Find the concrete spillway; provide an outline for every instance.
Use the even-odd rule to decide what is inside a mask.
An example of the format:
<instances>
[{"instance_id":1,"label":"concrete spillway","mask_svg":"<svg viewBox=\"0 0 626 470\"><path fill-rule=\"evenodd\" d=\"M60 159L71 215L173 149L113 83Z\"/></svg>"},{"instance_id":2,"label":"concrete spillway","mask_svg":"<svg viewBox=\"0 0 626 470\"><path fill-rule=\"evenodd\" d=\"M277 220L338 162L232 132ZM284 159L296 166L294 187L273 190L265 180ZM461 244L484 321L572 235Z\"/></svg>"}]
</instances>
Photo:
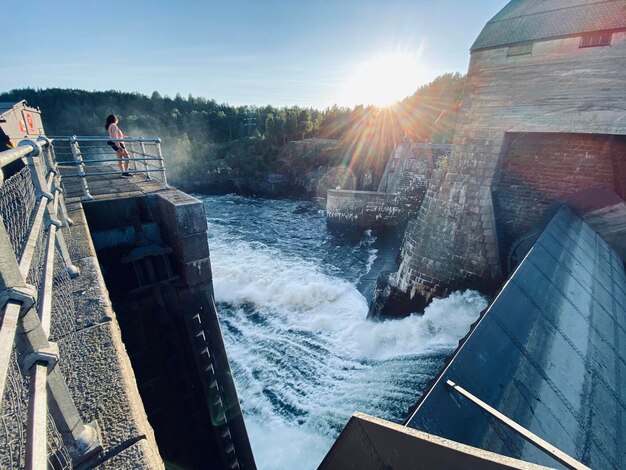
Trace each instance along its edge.
<instances>
[{"instance_id":1,"label":"concrete spillway","mask_svg":"<svg viewBox=\"0 0 626 470\"><path fill-rule=\"evenodd\" d=\"M559 449L592 468L625 468L626 402L626 277L621 259L593 230L565 207L558 212L491 305L458 349L408 421L407 426L465 444L543 465L560 466L557 462L445 384L452 381Z\"/></svg>"}]
</instances>

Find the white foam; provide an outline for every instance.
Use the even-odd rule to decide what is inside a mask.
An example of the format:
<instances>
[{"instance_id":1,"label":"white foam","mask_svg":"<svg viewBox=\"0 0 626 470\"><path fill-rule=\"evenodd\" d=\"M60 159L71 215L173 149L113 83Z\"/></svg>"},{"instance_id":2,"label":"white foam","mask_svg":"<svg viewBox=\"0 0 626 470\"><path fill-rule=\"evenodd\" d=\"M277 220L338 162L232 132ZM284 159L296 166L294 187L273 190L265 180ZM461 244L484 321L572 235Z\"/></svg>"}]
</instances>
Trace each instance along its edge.
<instances>
[{"instance_id":1,"label":"white foam","mask_svg":"<svg viewBox=\"0 0 626 470\"><path fill-rule=\"evenodd\" d=\"M317 467L333 442L332 438L320 434L308 429L278 421L261 423L253 417L246 420L246 426L248 431L257 468L266 470L305 469L313 469Z\"/></svg>"},{"instance_id":2,"label":"white foam","mask_svg":"<svg viewBox=\"0 0 626 470\"><path fill-rule=\"evenodd\" d=\"M477 292L455 292L447 298L434 300L423 314L392 321L378 322L366 321L367 302L352 283L325 273L319 261L286 255L276 248L239 239L216 236L211 241L214 287L217 300L232 305L227 315L221 314L227 346L258 469L316 468L353 412L363 411L389 420L388 409L398 403L405 403L397 413L401 416L418 397L419 391L415 389L415 376L426 373L418 369L422 357L432 351L450 353L487 303Z\"/></svg>"}]
</instances>

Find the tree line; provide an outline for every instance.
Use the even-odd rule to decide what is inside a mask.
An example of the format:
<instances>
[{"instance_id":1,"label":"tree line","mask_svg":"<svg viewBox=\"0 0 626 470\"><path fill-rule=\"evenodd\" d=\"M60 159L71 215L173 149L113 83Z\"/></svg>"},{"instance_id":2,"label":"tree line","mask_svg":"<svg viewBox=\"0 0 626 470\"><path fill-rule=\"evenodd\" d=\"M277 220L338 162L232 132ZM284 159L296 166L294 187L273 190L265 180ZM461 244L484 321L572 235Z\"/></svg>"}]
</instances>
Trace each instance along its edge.
<instances>
[{"instance_id":1,"label":"tree line","mask_svg":"<svg viewBox=\"0 0 626 470\"><path fill-rule=\"evenodd\" d=\"M386 153L395 145L405 139L443 143L451 142L466 77L457 73L440 76L431 83L421 87L412 95L388 108L381 109L371 106L356 106L352 109L334 106L321 110L297 106L279 108L272 106L234 106L190 94L185 98L178 94L173 98L154 92L149 96L141 94L116 91L92 91L56 88L40 89L26 88L0 93L0 101L7 102L25 100L31 105L41 108L44 126L49 136L74 135L106 135L104 124L107 115L116 113L120 118L120 127L129 135L137 137L162 137L165 154L170 159L169 166L175 180L190 174L211 172L220 166L227 166L241 176L250 176L271 170L272 162L285 144L291 141L311 138L340 140L342 151L348 153L367 148L368 160L386 158Z\"/></svg>"}]
</instances>

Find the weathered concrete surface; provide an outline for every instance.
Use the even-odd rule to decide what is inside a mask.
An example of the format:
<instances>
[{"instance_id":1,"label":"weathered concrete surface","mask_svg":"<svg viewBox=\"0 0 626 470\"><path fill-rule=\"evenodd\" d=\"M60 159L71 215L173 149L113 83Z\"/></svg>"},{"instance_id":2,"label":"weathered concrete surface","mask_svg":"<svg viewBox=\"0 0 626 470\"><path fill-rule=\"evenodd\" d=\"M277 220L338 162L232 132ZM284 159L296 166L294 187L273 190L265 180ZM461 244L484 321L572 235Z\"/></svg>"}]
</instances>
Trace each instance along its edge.
<instances>
[{"instance_id":1,"label":"weathered concrete surface","mask_svg":"<svg viewBox=\"0 0 626 470\"><path fill-rule=\"evenodd\" d=\"M626 204L622 198L607 186L602 186L578 192L568 197L566 201L571 208L618 253L622 260L626 263Z\"/></svg>"},{"instance_id":2,"label":"weathered concrete surface","mask_svg":"<svg viewBox=\"0 0 626 470\"><path fill-rule=\"evenodd\" d=\"M377 191L362 191L343 189L328 190L326 207L328 224L332 227L361 229L387 227L403 227L408 221L414 219L419 210L433 172L439 167L441 160L446 158L451 149L451 145L415 143L404 142L395 148L386 166Z\"/></svg>"},{"instance_id":3,"label":"weathered concrete surface","mask_svg":"<svg viewBox=\"0 0 626 470\"><path fill-rule=\"evenodd\" d=\"M407 212L408 198L393 194L389 194L378 192L347 190L328 190L326 203L327 221L330 226L362 229L386 227L398 224L403 220L408 220L410 216Z\"/></svg>"},{"instance_id":4,"label":"weathered concrete surface","mask_svg":"<svg viewBox=\"0 0 626 470\"><path fill-rule=\"evenodd\" d=\"M197 199L179 191L166 191L157 194L160 218L158 219L162 228L163 239L174 249L174 264L187 286L191 287L205 283L212 293L212 277L207 238L207 223L203 204Z\"/></svg>"},{"instance_id":5,"label":"weathered concrete surface","mask_svg":"<svg viewBox=\"0 0 626 470\"><path fill-rule=\"evenodd\" d=\"M621 469L626 467L626 381L626 275L622 261L606 242L568 208L562 206L488 309L481 317L418 404L407 425L448 439L544 465L560 467L554 459L527 442L522 436L489 416L479 407L448 387L445 382L452 381L512 420L577 460L594 469Z\"/></svg>"},{"instance_id":6,"label":"weathered concrete surface","mask_svg":"<svg viewBox=\"0 0 626 470\"><path fill-rule=\"evenodd\" d=\"M94 200L84 204L90 229L98 241L98 254L122 328L141 394L149 420L153 424L161 453L170 463L188 468L208 466L255 469L254 462L226 353L214 304L206 218L202 202L175 189L166 189L140 175L129 179L107 176L116 190L111 194L102 176L97 177L97 185L88 179ZM129 460L143 447L134 445L123 453ZM77 200L82 197L81 187L74 181L71 189ZM134 444L135 437L129 435L126 443Z\"/></svg>"},{"instance_id":7,"label":"weathered concrete surface","mask_svg":"<svg viewBox=\"0 0 626 470\"><path fill-rule=\"evenodd\" d=\"M147 420L137 388L134 373L121 338L120 332L99 267L83 210L79 202L70 200L68 205L69 214L72 219L70 253L73 261L81 270L81 275L71 281L72 297L76 307L75 330L57 339L61 357L60 365L67 380L70 391L83 418L87 422L96 419L101 429L103 450L98 459L107 459L113 457L117 448L132 439L142 439L144 443L135 450L134 460L125 460L125 466L116 468L164 468L151 427ZM53 325L53 333L61 330ZM105 463L104 468L115 468Z\"/></svg>"},{"instance_id":8,"label":"weathered concrete surface","mask_svg":"<svg viewBox=\"0 0 626 470\"><path fill-rule=\"evenodd\" d=\"M492 193L494 178L507 149L507 135L525 135L529 133L584 135L595 134L625 136L626 132L626 97L623 71L626 66L626 31L613 32L611 47L579 48L581 36L538 40L533 44L532 55L508 56L508 47L496 47L472 51L468 77L468 84L446 173L441 182L431 182L414 225L407 233L400 266L393 283L400 293L419 304L428 303L433 296L443 296L455 289L473 287L492 292L504 277ZM576 178L577 166L563 162L560 166L553 166L550 174L541 173L542 178L562 180L564 173ZM614 170L606 184L617 190L614 174L622 175L622 169ZM533 201L529 199L523 209L532 215ZM567 15L569 10L563 9L560 14Z\"/></svg>"},{"instance_id":9,"label":"weathered concrete surface","mask_svg":"<svg viewBox=\"0 0 626 470\"><path fill-rule=\"evenodd\" d=\"M548 469L545 467L514 459L429 434L360 413L355 413L351 418L339 437L319 467L323 470L377 470L381 469L408 470L433 469L437 468L453 470L478 469L500 470L509 469L534 470Z\"/></svg>"}]
</instances>

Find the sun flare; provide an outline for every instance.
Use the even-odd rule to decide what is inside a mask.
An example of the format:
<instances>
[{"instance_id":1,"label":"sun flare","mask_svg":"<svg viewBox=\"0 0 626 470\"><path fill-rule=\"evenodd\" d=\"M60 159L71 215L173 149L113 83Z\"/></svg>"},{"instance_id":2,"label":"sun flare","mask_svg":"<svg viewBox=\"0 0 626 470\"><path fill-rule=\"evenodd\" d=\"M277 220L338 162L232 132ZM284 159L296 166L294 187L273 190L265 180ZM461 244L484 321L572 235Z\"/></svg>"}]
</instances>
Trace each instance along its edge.
<instances>
[{"instance_id":1,"label":"sun flare","mask_svg":"<svg viewBox=\"0 0 626 470\"><path fill-rule=\"evenodd\" d=\"M387 106L411 94L418 88L421 71L416 59L408 54L400 53L395 53L374 58L360 65L348 82L341 101L351 105L358 104L382 106Z\"/></svg>"}]
</instances>

